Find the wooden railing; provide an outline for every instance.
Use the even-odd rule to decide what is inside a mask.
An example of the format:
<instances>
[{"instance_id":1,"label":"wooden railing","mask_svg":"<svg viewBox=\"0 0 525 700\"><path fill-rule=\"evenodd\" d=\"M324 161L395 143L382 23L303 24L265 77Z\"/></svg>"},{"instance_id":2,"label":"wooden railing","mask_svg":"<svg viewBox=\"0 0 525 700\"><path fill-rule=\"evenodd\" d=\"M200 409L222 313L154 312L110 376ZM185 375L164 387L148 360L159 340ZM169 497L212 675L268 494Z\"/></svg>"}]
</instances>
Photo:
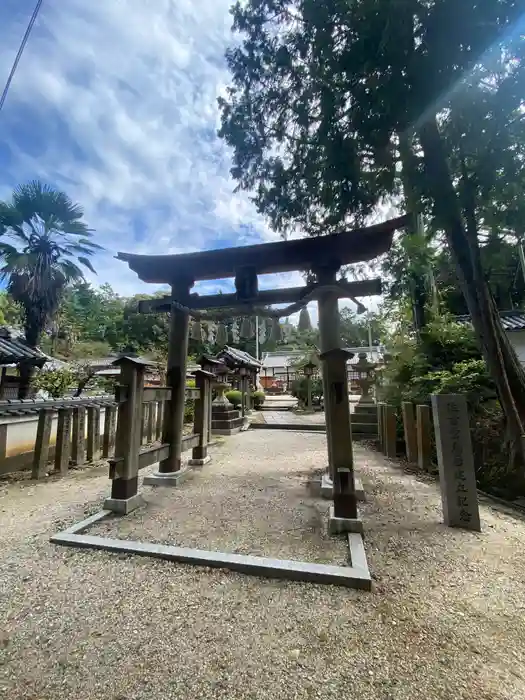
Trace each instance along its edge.
<instances>
[{"instance_id":1,"label":"wooden railing","mask_svg":"<svg viewBox=\"0 0 525 700\"><path fill-rule=\"evenodd\" d=\"M104 395L89 398L50 400L0 401L0 435L0 476L23 470L32 469L32 478L39 479L51 472L64 475L71 466L77 467L115 457L115 442L119 403L119 397ZM141 445L149 445L161 439L163 417L167 396L162 394L163 390L146 388L142 414ZM183 450L192 449L198 441L198 435L192 434L183 439ZM200 393L194 387L186 387L186 398L196 399ZM142 457L141 466L146 465Z\"/></svg>"}]
</instances>

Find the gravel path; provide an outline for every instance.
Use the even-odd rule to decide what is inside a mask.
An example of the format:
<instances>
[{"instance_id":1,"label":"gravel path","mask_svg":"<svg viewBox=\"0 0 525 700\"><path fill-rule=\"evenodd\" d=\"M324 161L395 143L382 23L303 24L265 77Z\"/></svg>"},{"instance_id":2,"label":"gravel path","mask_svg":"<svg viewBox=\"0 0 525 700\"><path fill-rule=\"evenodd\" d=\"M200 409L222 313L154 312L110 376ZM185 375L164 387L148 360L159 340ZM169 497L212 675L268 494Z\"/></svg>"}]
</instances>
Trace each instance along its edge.
<instances>
[{"instance_id":1,"label":"gravel path","mask_svg":"<svg viewBox=\"0 0 525 700\"><path fill-rule=\"evenodd\" d=\"M450 531L439 524L439 498L435 484L419 481L361 446L356 446L357 467L370 498L363 508L369 564L376 580L373 594L332 587L262 580L237 574L132 557L55 547L47 541L52 533L98 509L108 487L105 468L73 473L65 479L37 484L0 482L0 697L16 700L143 700L239 698L401 700L514 700L525 696L525 522L483 505L482 511L483 534ZM172 538L184 544L210 542L216 547L272 553L334 560L342 556L341 541L327 539L321 528L326 504L307 495L304 473L323 466L325 459L324 434L250 431L230 438L214 452L214 461L177 491L145 490L149 506L112 526L112 536L141 527L157 542Z\"/></svg>"}]
</instances>

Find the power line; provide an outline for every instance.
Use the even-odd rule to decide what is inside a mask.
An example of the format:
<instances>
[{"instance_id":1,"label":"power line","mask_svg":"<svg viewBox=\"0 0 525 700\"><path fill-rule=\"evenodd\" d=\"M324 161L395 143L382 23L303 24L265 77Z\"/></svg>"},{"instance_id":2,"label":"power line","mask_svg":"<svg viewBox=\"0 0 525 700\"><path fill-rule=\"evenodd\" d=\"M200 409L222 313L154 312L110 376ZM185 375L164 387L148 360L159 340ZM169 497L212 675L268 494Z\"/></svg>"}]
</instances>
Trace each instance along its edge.
<instances>
[{"instance_id":1,"label":"power line","mask_svg":"<svg viewBox=\"0 0 525 700\"><path fill-rule=\"evenodd\" d=\"M38 0L24 35L10 72L4 89L0 98L0 112L2 109L4 104L12 81L25 47L34 24L37 18L43 0Z\"/></svg>"}]
</instances>

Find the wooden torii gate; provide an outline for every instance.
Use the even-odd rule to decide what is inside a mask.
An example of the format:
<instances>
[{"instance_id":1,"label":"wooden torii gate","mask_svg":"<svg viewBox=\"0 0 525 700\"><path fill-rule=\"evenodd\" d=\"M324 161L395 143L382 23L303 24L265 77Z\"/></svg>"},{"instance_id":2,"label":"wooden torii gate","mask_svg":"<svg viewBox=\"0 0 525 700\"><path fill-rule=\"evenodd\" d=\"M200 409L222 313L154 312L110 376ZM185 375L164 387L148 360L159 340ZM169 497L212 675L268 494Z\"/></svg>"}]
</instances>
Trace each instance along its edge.
<instances>
[{"instance_id":1,"label":"wooden torii gate","mask_svg":"<svg viewBox=\"0 0 525 700\"><path fill-rule=\"evenodd\" d=\"M338 281L336 276L341 266L370 260L388 251L391 246L394 232L409 225L412 216L409 214L371 226L326 236L176 255L142 255L118 253L117 258L126 262L143 282L171 285L171 296L140 303L141 312L166 311L171 313L167 375L171 396L163 427L163 442L169 444L169 454L159 465L159 471L147 478L149 484L176 485L180 479L187 355L190 316L214 319L221 309L247 314L281 317L295 312L314 299L318 302L322 371L324 387L329 474L333 481L332 530L361 531L361 524L357 517L346 362L349 354L341 348L339 325L338 299L378 295L381 291L381 279L349 282ZM314 274L315 281L307 286L258 291L258 275L305 270ZM235 293L202 296L190 292L196 281L235 278ZM136 479L126 487L124 475L116 474L112 477L121 481L117 492L128 499L136 494ZM267 311L269 306L284 303L291 305L283 309Z\"/></svg>"}]
</instances>

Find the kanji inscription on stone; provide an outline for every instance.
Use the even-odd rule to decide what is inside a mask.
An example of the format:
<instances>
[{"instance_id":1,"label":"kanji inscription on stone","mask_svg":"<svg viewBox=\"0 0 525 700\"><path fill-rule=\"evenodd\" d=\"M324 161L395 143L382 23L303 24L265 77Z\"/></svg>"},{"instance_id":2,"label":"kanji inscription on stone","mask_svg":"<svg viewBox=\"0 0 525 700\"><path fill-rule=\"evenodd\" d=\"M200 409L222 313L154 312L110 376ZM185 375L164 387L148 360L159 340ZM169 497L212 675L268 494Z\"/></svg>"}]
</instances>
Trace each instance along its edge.
<instances>
[{"instance_id":1,"label":"kanji inscription on stone","mask_svg":"<svg viewBox=\"0 0 525 700\"><path fill-rule=\"evenodd\" d=\"M467 403L464 395L448 394L432 395L432 405L436 442L444 521L449 527L457 527L477 531L481 531L472 445L471 441Z\"/></svg>"}]
</instances>

